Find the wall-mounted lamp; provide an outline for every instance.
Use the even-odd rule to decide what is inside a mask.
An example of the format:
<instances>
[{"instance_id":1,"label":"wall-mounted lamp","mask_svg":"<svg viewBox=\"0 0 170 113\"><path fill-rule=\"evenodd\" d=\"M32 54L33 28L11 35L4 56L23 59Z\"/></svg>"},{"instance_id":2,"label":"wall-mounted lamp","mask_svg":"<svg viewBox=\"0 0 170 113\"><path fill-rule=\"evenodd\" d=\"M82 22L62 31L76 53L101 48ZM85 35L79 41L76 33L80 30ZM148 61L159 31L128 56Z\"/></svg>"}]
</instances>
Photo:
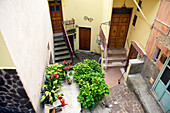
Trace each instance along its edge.
<instances>
[{"instance_id":1,"label":"wall-mounted lamp","mask_svg":"<svg viewBox=\"0 0 170 113\"><path fill-rule=\"evenodd\" d=\"M124 3L122 7L122 10L125 10L126 9L125 0L124 1Z\"/></svg>"},{"instance_id":2,"label":"wall-mounted lamp","mask_svg":"<svg viewBox=\"0 0 170 113\"><path fill-rule=\"evenodd\" d=\"M86 16L84 16L84 20L86 21L87 19L90 23L91 22L93 21L93 18L90 18Z\"/></svg>"}]
</instances>

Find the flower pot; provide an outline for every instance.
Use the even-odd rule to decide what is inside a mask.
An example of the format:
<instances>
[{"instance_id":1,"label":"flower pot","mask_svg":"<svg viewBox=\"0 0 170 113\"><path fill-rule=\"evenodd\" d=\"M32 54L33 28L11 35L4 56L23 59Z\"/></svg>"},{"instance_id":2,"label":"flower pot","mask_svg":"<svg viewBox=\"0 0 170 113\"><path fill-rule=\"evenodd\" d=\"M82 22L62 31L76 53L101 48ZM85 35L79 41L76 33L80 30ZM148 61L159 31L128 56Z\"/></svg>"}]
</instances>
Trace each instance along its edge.
<instances>
[{"instance_id":1,"label":"flower pot","mask_svg":"<svg viewBox=\"0 0 170 113\"><path fill-rule=\"evenodd\" d=\"M73 82L68 82L68 85L71 85L72 83Z\"/></svg>"}]
</instances>

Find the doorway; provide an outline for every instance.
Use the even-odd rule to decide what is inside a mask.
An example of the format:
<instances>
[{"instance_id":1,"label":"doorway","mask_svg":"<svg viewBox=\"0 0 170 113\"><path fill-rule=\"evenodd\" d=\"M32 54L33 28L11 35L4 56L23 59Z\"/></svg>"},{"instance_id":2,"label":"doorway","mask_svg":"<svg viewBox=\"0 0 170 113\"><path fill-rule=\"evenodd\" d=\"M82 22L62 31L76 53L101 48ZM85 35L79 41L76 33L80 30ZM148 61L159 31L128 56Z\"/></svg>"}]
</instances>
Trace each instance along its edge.
<instances>
[{"instance_id":1,"label":"doorway","mask_svg":"<svg viewBox=\"0 0 170 113\"><path fill-rule=\"evenodd\" d=\"M109 40L108 47L111 48L124 48L125 43L128 31L130 21L132 10L132 8L128 8L123 10L122 8L113 8L111 23L109 38Z\"/></svg>"},{"instance_id":2,"label":"doorway","mask_svg":"<svg viewBox=\"0 0 170 113\"><path fill-rule=\"evenodd\" d=\"M170 54L166 61L163 67L156 80L152 88L152 91L154 95L155 96L158 103L164 111L165 112L166 112L170 111L170 106L169 108L170 100Z\"/></svg>"},{"instance_id":3,"label":"doorway","mask_svg":"<svg viewBox=\"0 0 170 113\"><path fill-rule=\"evenodd\" d=\"M63 20L62 15L62 11L61 2L59 2L55 3L54 1L50 1L49 3L50 13L52 25L53 31L53 33L58 33L63 32L63 28L62 23Z\"/></svg>"},{"instance_id":4,"label":"doorway","mask_svg":"<svg viewBox=\"0 0 170 113\"><path fill-rule=\"evenodd\" d=\"M82 50L89 50L90 52L90 47L91 33L91 28L79 27L79 49Z\"/></svg>"}]
</instances>

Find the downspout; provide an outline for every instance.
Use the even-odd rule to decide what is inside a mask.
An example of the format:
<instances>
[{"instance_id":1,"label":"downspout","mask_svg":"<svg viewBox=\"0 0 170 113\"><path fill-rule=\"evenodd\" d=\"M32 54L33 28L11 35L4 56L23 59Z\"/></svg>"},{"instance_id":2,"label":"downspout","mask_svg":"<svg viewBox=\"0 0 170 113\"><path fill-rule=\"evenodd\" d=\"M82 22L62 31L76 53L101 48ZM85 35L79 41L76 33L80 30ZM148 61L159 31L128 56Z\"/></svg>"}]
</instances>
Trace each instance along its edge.
<instances>
[{"instance_id":1,"label":"downspout","mask_svg":"<svg viewBox=\"0 0 170 113\"><path fill-rule=\"evenodd\" d=\"M139 6L136 0L133 0L135 4L144 18L149 27L150 29L151 27L151 26L148 21L143 12Z\"/></svg>"}]
</instances>

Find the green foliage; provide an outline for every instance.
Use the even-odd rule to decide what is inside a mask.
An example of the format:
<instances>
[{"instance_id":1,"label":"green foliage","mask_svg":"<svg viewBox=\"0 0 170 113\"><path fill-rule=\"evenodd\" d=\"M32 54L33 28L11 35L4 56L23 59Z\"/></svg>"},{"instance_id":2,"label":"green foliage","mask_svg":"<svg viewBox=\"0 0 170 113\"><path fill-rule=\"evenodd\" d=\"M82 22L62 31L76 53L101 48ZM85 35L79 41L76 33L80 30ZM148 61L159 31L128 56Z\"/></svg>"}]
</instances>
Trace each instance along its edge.
<instances>
[{"instance_id":1,"label":"green foliage","mask_svg":"<svg viewBox=\"0 0 170 113\"><path fill-rule=\"evenodd\" d=\"M73 76L76 81L80 86L80 93L77 98L80 103L81 103L83 107L88 108L93 105L97 102L100 102L105 95L109 94L109 90L108 87L105 82L102 78L104 78L105 74L101 72L103 71L102 70L98 63L94 60L85 59L83 64L82 62L76 64L73 68L75 72L73 75Z\"/></svg>"},{"instance_id":2,"label":"green foliage","mask_svg":"<svg viewBox=\"0 0 170 113\"><path fill-rule=\"evenodd\" d=\"M61 86L62 86L61 83L65 80L63 79L67 79L70 83L71 81L70 77L67 76L67 72L68 72L70 68L70 63L68 68L66 68L66 65L68 64L60 64L60 65L56 63L57 64L53 64L47 65L46 70L46 74L45 85L42 86L42 91L41 93L43 94L41 98L40 103L45 103L49 104L49 103L53 104L54 100L57 100L58 98L58 96L63 96L63 94L57 92L59 91ZM70 72L69 74L71 77L72 73L72 72Z\"/></svg>"}]
</instances>

